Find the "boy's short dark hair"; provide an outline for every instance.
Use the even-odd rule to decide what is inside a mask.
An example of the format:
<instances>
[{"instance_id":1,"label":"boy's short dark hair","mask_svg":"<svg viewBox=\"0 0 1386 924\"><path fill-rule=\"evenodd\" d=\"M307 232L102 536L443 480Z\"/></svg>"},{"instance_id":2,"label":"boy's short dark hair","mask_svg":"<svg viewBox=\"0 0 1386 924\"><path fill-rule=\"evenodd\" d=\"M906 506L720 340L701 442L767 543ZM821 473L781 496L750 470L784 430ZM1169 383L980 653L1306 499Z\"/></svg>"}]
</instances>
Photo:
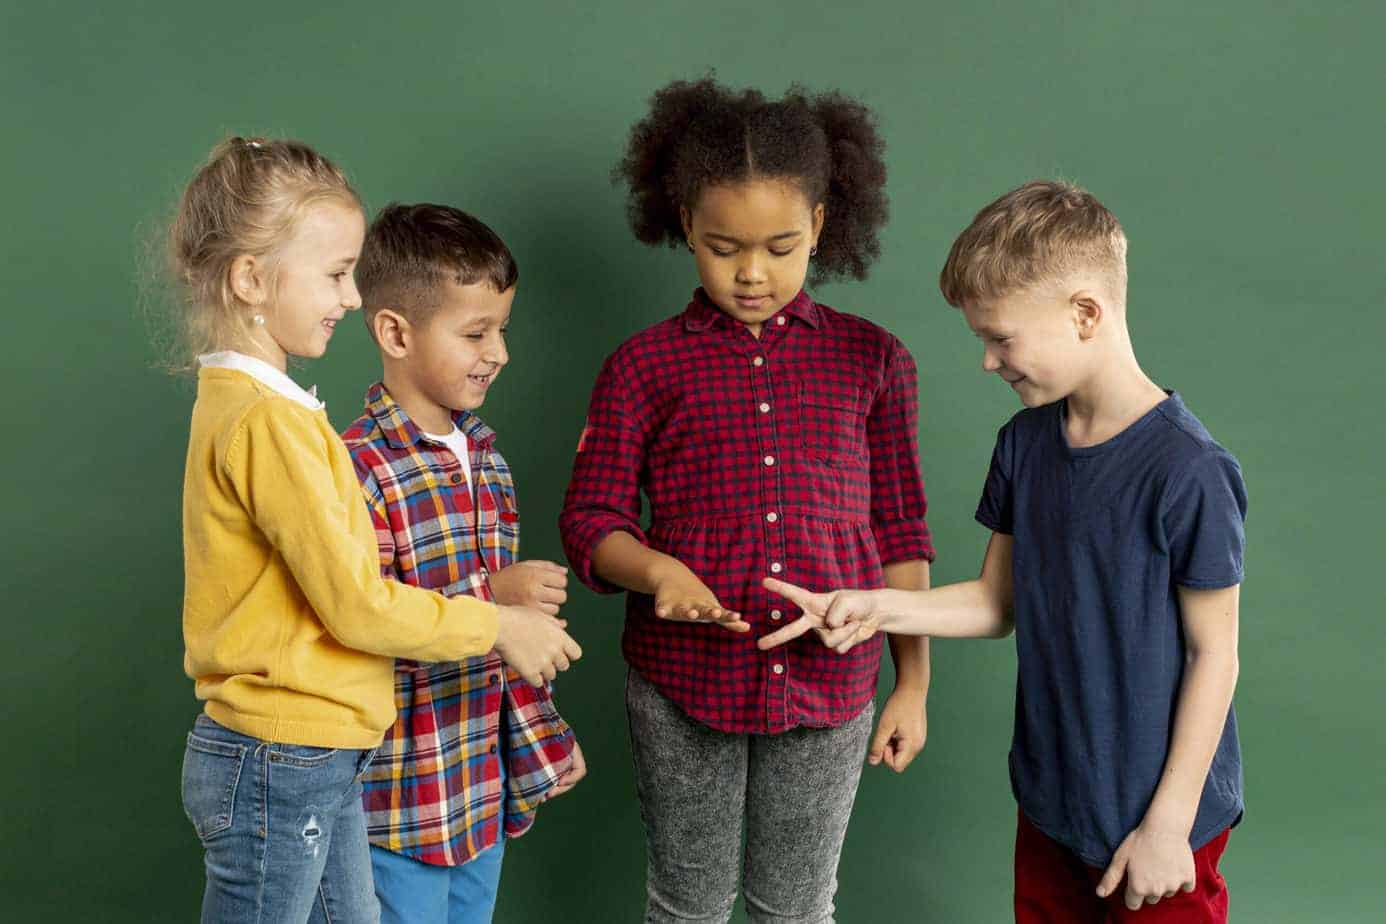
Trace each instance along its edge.
<instances>
[{"instance_id":1,"label":"boy's short dark hair","mask_svg":"<svg viewBox=\"0 0 1386 924\"><path fill-rule=\"evenodd\" d=\"M1118 221L1091 193L1071 183L1057 180L1035 180L1012 190L984 207L955 241L940 275L940 288L945 299L956 308L978 300L999 298L1081 266L1099 270L1109 278L1114 294L1125 302L1127 240Z\"/></svg>"},{"instance_id":2,"label":"boy's short dark hair","mask_svg":"<svg viewBox=\"0 0 1386 924\"><path fill-rule=\"evenodd\" d=\"M518 282L519 269L508 247L493 230L474 216L453 207L426 203L411 204L390 203L379 212L368 229L355 275L369 329L377 312L388 307L414 324L424 324L441 303L439 288L446 280L465 286L485 282L498 292L506 292Z\"/></svg>"}]
</instances>

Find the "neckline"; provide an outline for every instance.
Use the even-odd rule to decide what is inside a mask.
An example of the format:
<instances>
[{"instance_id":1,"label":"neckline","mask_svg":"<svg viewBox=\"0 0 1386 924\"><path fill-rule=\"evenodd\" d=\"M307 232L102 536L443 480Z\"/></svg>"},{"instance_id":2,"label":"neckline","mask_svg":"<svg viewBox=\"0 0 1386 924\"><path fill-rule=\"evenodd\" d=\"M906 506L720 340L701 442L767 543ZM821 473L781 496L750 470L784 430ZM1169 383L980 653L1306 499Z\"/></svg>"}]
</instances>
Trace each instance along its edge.
<instances>
[{"instance_id":1,"label":"neckline","mask_svg":"<svg viewBox=\"0 0 1386 924\"><path fill-rule=\"evenodd\" d=\"M1056 403L1056 412L1054 416L1057 440L1065 453L1070 458L1090 457L1112 451L1147 427L1155 420L1164 415L1165 409L1182 402L1176 391L1164 389L1166 397L1148 410L1147 412L1117 433L1102 442L1089 446L1075 447L1070 444L1066 434L1067 400L1063 399Z\"/></svg>"},{"instance_id":2,"label":"neckline","mask_svg":"<svg viewBox=\"0 0 1386 924\"><path fill-rule=\"evenodd\" d=\"M310 410L322 410L326 405L316 397L316 389L310 390L303 389L285 373L262 359L232 350L224 350L198 356L198 360L202 368L227 369L245 374L270 388L282 396L290 399Z\"/></svg>"}]
</instances>

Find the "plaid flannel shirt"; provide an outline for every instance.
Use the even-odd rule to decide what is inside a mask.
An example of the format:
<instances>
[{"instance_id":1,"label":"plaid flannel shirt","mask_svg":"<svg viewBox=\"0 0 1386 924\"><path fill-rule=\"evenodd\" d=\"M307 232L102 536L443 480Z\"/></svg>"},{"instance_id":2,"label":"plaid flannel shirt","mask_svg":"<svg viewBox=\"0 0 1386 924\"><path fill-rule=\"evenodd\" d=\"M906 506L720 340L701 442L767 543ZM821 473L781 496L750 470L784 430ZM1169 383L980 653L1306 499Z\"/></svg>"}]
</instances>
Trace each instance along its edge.
<instances>
[{"instance_id":1,"label":"plaid flannel shirt","mask_svg":"<svg viewBox=\"0 0 1386 924\"><path fill-rule=\"evenodd\" d=\"M798 616L794 606L761 588L762 577L773 576L816 590L883 587L883 563L933 558L917 442L917 373L913 359L899 340L875 324L816 303L803 291L764 325L759 337L712 305L700 288L684 312L632 337L608 359L596 381L560 523L565 549L578 578L600 593L620 590L593 573L592 551L612 531L623 530L690 567L725 606L740 612L753 630L739 635L710 625L657 619L649 595L628 594L623 649L627 662L694 718L720 731L773 734L797 726L834 727L855 717L874 695L883 634L841 655L827 649L813 633L770 651L758 650L755 640ZM642 489L649 501L651 525L640 525Z\"/></svg>"},{"instance_id":2,"label":"plaid flannel shirt","mask_svg":"<svg viewBox=\"0 0 1386 924\"><path fill-rule=\"evenodd\" d=\"M554 708L549 688L538 689L513 673L495 652L462 661L433 664L397 661L395 679L396 723L388 730L362 782L370 843L432 865L460 865L497 842L502 833L517 837L532 825L537 806L572 761L573 734ZM463 593L490 600L489 574L514 562L518 553L519 523L510 468L493 446L495 433L473 415L460 411L453 420L467 438L475 500L456 457L445 446L424 436L379 383L366 393L366 412L343 433L375 525L384 575L449 596ZM506 760L503 788L500 781L500 759Z\"/></svg>"}]
</instances>

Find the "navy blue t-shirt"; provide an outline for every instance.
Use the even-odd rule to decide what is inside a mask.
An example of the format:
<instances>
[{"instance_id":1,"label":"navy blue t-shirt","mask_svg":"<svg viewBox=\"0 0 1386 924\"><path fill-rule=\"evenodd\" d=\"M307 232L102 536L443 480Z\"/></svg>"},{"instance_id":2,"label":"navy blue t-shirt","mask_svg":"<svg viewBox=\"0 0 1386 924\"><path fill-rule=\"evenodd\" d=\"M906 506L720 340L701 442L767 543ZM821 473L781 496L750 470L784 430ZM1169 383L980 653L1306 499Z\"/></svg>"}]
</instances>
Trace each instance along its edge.
<instances>
[{"instance_id":1,"label":"navy blue t-shirt","mask_svg":"<svg viewBox=\"0 0 1386 924\"><path fill-rule=\"evenodd\" d=\"M1171 741L1185 652L1176 588L1226 588L1242 582L1246 494L1238 462L1214 440L1177 395L1173 394L1114 438L1093 447L1070 448L1064 430L1064 401L1020 412L1001 429L976 519L995 532L1013 535L1014 614L1018 664L1015 729L1010 759L1012 786L1021 809L1035 826L1094 866L1106 866L1123 838L1141 822L1160 780ZM1190 835L1195 851L1239 819L1243 808L1241 763L1234 711L1229 712Z\"/></svg>"}]
</instances>

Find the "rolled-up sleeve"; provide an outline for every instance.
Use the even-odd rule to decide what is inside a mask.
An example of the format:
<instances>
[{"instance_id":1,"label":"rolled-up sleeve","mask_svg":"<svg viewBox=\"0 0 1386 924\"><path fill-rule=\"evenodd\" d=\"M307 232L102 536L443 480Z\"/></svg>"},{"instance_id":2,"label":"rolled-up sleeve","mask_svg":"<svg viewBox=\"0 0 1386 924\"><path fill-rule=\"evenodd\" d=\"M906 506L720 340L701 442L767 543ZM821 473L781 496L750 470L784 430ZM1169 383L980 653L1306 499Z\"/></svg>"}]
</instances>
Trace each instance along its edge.
<instances>
[{"instance_id":1,"label":"rolled-up sleeve","mask_svg":"<svg viewBox=\"0 0 1386 924\"><path fill-rule=\"evenodd\" d=\"M558 525L568 561L580 581L599 593L616 593L623 589L602 579L593 570L592 556L599 543L614 531L626 531L643 543L648 542L639 521L641 508L639 476L645 461L647 427L643 425L639 412L641 404L630 378L620 372L619 353L606 361L594 387L587 417L579 439L573 472Z\"/></svg>"},{"instance_id":2,"label":"rolled-up sleeve","mask_svg":"<svg viewBox=\"0 0 1386 924\"><path fill-rule=\"evenodd\" d=\"M934 560L935 552L926 520L927 503L921 472L917 432L918 422L918 375L913 357L898 339L893 339L882 385L871 407L867 422L871 486L870 521L882 564L916 560Z\"/></svg>"}]
</instances>

